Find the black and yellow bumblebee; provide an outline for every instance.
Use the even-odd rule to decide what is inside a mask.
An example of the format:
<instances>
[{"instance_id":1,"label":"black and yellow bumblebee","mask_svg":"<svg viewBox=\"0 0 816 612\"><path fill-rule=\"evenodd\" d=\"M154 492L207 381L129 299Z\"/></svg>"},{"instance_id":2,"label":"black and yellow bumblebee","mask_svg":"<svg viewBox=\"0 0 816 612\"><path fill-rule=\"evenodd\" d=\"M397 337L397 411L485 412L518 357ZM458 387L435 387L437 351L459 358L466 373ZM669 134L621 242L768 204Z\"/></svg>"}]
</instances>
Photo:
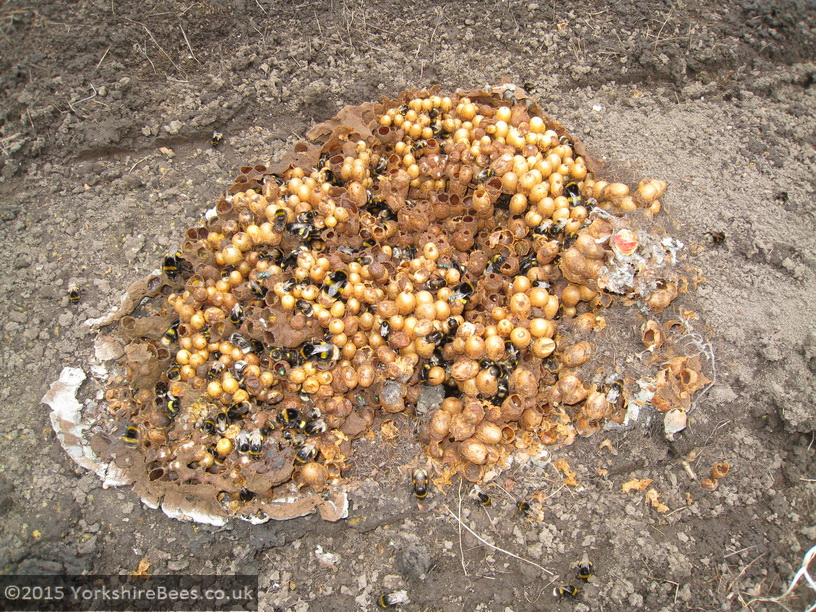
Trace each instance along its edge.
<instances>
[{"instance_id":1,"label":"black and yellow bumblebee","mask_svg":"<svg viewBox=\"0 0 816 612\"><path fill-rule=\"evenodd\" d=\"M578 596L579 590L575 586L571 585L560 585L554 588L553 593L556 597L565 598L574 598Z\"/></svg>"},{"instance_id":2,"label":"black and yellow bumblebee","mask_svg":"<svg viewBox=\"0 0 816 612\"><path fill-rule=\"evenodd\" d=\"M252 491L246 488L247 487L242 487L239 493L239 499L244 502L248 502L255 498L256 494Z\"/></svg>"},{"instance_id":3,"label":"black and yellow bumblebee","mask_svg":"<svg viewBox=\"0 0 816 612\"><path fill-rule=\"evenodd\" d=\"M68 300L70 304L77 304L81 297L81 293L79 288L76 284L72 283L68 289Z\"/></svg>"},{"instance_id":4,"label":"black and yellow bumblebee","mask_svg":"<svg viewBox=\"0 0 816 612\"><path fill-rule=\"evenodd\" d=\"M476 174L475 180L477 183L481 183L485 182L489 180L495 176L495 171L491 168L485 168Z\"/></svg>"},{"instance_id":5,"label":"black and yellow bumblebee","mask_svg":"<svg viewBox=\"0 0 816 612\"><path fill-rule=\"evenodd\" d=\"M577 577L586 582L594 573L593 564L586 559L579 564L577 573Z\"/></svg>"},{"instance_id":6,"label":"black and yellow bumblebee","mask_svg":"<svg viewBox=\"0 0 816 612\"><path fill-rule=\"evenodd\" d=\"M167 401L165 408L170 418L175 418L178 414L181 407L180 400L172 395L168 394Z\"/></svg>"},{"instance_id":7,"label":"black and yellow bumblebee","mask_svg":"<svg viewBox=\"0 0 816 612\"><path fill-rule=\"evenodd\" d=\"M393 592L381 595L378 600L378 606L381 608L391 608L410 603L406 590L399 590Z\"/></svg>"},{"instance_id":8,"label":"black and yellow bumblebee","mask_svg":"<svg viewBox=\"0 0 816 612\"><path fill-rule=\"evenodd\" d=\"M213 380L220 377L226 368L223 362L215 361L211 366L208 371L207 376L207 380Z\"/></svg>"},{"instance_id":9,"label":"black and yellow bumblebee","mask_svg":"<svg viewBox=\"0 0 816 612\"><path fill-rule=\"evenodd\" d=\"M175 281L185 269L189 269L189 264L184 260L181 252L177 251L173 254L168 254L164 256L162 270L171 281Z\"/></svg>"},{"instance_id":10,"label":"black and yellow bumblebee","mask_svg":"<svg viewBox=\"0 0 816 612\"><path fill-rule=\"evenodd\" d=\"M137 427L132 423L128 423L123 434L122 439L125 445L132 448L138 446L139 431Z\"/></svg>"},{"instance_id":11,"label":"black and yellow bumblebee","mask_svg":"<svg viewBox=\"0 0 816 612\"><path fill-rule=\"evenodd\" d=\"M577 181L571 180L564 185L563 194L567 199L570 207L574 207L583 205L583 199Z\"/></svg>"},{"instance_id":12,"label":"black and yellow bumblebee","mask_svg":"<svg viewBox=\"0 0 816 612\"><path fill-rule=\"evenodd\" d=\"M522 516L529 517L531 516L532 510L530 503L526 500L522 500L517 503L517 508L519 512Z\"/></svg>"},{"instance_id":13,"label":"black and yellow bumblebee","mask_svg":"<svg viewBox=\"0 0 816 612\"><path fill-rule=\"evenodd\" d=\"M168 369L166 374L169 380L173 380L177 379L180 375L181 367L178 363L173 363Z\"/></svg>"},{"instance_id":14,"label":"black and yellow bumblebee","mask_svg":"<svg viewBox=\"0 0 816 612\"><path fill-rule=\"evenodd\" d=\"M502 253L495 253L488 261L485 271L486 274L493 273L499 273L500 267L504 264L507 259L506 255Z\"/></svg>"},{"instance_id":15,"label":"black and yellow bumblebee","mask_svg":"<svg viewBox=\"0 0 816 612\"><path fill-rule=\"evenodd\" d=\"M278 232L282 232L285 228L287 223L288 217L288 209L284 208L279 208L274 211L273 216L273 228Z\"/></svg>"},{"instance_id":16,"label":"black and yellow bumblebee","mask_svg":"<svg viewBox=\"0 0 816 612\"><path fill-rule=\"evenodd\" d=\"M471 297L475 292L475 285L469 281L465 281L456 286L449 299L451 304L460 303L464 305L468 302Z\"/></svg>"},{"instance_id":17,"label":"black and yellow bumblebee","mask_svg":"<svg viewBox=\"0 0 816 612\"><path fill-rule=\"evenodd\" d=\"M570 148L574 148L574 143L573 141L568 135L564 134L559 139L559 143L562 145L566 145L570 147Z\"/></svg>"},{"instance_id":18,"label":"black and yellow bumblebee","mask_svg":"<svg viewBox=\"0 0 816 612\"><path fill-rule=\"evenodd\" d=\"M312 303L304 299L297 299L295 306L297 310L306 316L311 317L314 313L314 311Z\"/></svg>"},{"instance_id":19,"label":"black and yellow bumblebee","mask_svg":"<svg viewBox=\"0 0 816 612\"><path fill-rule=\"evenodd\" d=\"M491 497L477 486L471 491L470 497L483 506L490 506L492 502Z\"/></svg>"},{"instance_id":20,"label":"black and yellow bumblebee","mask_svg":"<svg viewBox=\"0 0 816 612\"><path fill-rule=\"evenodd\" d=\"M168 347L178 340L178 328L180 324L180 320L176 320L164 333L160 340L160 342L163 346Z\"/></svg>"},{"instance_id":21,"label":"black and yellow bumblebee","mask_svg":"<svg viewBox=\"0 0 816 612\"><path fill-rule=\"evenodd\" d=\"M307 441L295 452L295 461L300 464L304 464L314 460L318 454L318 450L312 441Z\"/></svg>"},{"instance_id":22,"label":"black and yellow bumblebee","mask_svg":"<svg viewBox=\"0 0 816 612\"><path fill-rule=\"evenodd\" d=\"M318 419L307 421L304 430L307 434L311 435L316 434L323 433L327 431L327 426L326 422L322 419L318 418Z\"/></svg>"},{"instance_id":23,"label":"black and yellow bumblebee","mask_svg":"<svg viewBox=\"0 0 816 612\"><path fill-rule=\"evenodd\" d=\"M211 418L207 418L202 422L201 427L202 431L209 435L216 435L217 431L215 420Z\"/></svg>"},{"instance_id":24,"label":"black and yellow bumblebee","mask_svg":"<svg viewBox=\"0 0 816 612\"><path fill-rule=\"evenodd\" d=\"M248 431L242 430L238 434L235 439L235 445L239 453L243 455L248 453L250 448L249 435Z\"/></svg>"},{"instance_id":25,"label":"black and yellow bumblebee","mask_svg":"<svg viewBox=\"0 0 816 612\"><path fill-rule=\"evenodd\" d=\"M263 435L261 429L254 429L249 435L249 452L250 456L254 457L258 457L261 453L263 445Z\"/></svg>"},{"instance_id":26,"label":"black and yellow bumblebee","mask_svg":"<svg viewBox=\"0 0 816 612\"><path fill-rule=\"evenodd\" d=\"M301 412L297 409L293 408L287 408L278 413L277 418L278 422L287 427L296 427L298 423L302 421L303 419Z\"/></svg>"},{"instance_id":27,"label":"black and yellow bumblebee","mask_svg":"<svg viewBox=\"0 0 816 612\"><path fill-rule=\"evenodd\" d=\"M330 362L339 360L340 354L339 348L335 345L328 342L313 341L303 345L301 349L301 355L305 361L314 360L321 364L325 364Z\"/></svg>"},{"instance_id":28,"label":"black and yellow bumblebee","mask_svg":"<svg viewBox=\"0 0 816 612\"><path fill-rule=\"evenodd\" d=\"M244 313L242 305L238 302L237 302L230 311L229 318L230 321L234 326L239 327L242 323L244 319Z\"/></svg>"},{"instance_id":29,"label":"black and yellow bumblebee","mask_svg":"<svg viewBox=\"0 0 816 612\"><path fill-rule=\"evenodd\" d=\"M221 410L216 414L215 419L215 424L216 430L220 433L224 433L229 425L229 419L226 410Z\"/></svg>"},{"instance_id":30,"label":"black and yellow bumblebee","mask_svg":"<svg viewBox=\"0 0 816 612\"><path fill-rule=\"evenodd\" d=\"M416 497L422 499L426 497L428 492L428 475L427 471L421 468L413 469L412 478L413 490Z\"/></svg>"}]
</instances>

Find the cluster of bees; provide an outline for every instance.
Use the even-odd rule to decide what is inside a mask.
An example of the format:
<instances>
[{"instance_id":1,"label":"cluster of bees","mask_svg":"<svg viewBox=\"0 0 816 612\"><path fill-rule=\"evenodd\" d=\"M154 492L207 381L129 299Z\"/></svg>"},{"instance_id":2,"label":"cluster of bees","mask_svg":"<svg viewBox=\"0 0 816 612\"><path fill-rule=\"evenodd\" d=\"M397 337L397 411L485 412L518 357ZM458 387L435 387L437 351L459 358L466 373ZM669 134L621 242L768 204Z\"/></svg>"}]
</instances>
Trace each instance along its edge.
<instances>
[{"instance_id":1,"label":"cluster of bees","mask_svg":"<svg viewBox=\"0 0 816 612\"><path fill-rule=\"evenodd\" d=\"M626 289L606 290L600 280L611 263L636 258L643 235L635 223L659 213L664 182L643 180L635 191L594 177L593 164L560 125L549 120L521 90L509 86L442 97L435 92L405 93L400 99L360 106L309 133L320 144L300 146L274 169L248 165L200 226L189 230L180 251L166 255L154 299L144 301L119 327L126 340L125 374L111 379L107 395L110 409L125 430L123 441L144 459L133 464L156 484L200 486L203 495L214 495L227 515L263 511L264 505L304 489L320 492L341 481L352 456L351 440L370 430L381 416L403 412L418 418L420 438L432 463L476 482L517 449L571 442L578 435L590 435L610 420L622 422L627 405L622 375L590 370L595 337L603 328L602 311ZM633 297L657 312L677 295L676 283L662 278ZM442 386L445 400L427 414L416 414L418 396L426 386ZM418 497L427 494L428 473L413 480Z\"/></svg>"}]
</instances>

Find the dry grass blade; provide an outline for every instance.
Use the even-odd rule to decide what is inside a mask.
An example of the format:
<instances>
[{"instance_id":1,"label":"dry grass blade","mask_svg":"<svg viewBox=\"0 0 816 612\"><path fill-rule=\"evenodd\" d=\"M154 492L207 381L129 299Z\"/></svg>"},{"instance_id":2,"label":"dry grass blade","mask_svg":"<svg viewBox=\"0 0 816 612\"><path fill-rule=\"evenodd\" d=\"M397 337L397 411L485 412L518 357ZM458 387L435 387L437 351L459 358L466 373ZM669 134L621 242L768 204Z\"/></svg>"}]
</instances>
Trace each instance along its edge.
<instances>
[{"instance_id":1,"label":"dry grass blade","mask_svg":"<svg viewBox=\"0 0 816 612\"><path fill-rule=\"evenodd\" d=\"M534 566L538 568L547 574L553 576L553 572L534 562L489 543L480 536L466 524L454 513L450 509L446 504L445 508L450 515L463 527L483 544L499 552L516 559Z\"/></svg>"}]
</instances>

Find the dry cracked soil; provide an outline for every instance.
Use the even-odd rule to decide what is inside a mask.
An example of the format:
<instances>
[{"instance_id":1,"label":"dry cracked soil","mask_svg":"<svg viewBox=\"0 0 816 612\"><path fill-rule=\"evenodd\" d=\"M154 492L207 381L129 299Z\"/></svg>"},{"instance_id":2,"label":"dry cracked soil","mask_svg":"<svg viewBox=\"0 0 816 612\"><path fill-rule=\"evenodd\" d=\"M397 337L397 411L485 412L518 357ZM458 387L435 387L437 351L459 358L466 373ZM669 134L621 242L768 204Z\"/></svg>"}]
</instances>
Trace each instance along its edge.
<instances>
[{"instance_id":1,"label":"dry cracked soil","mask_svg":"<svg viewBox=\"0 0 816 612\"><path fill-rule=\"evenodd\" d=\"M3 573L130 573L146 558L152 573L259 574L262 610L363 610L375 608L381 594L405 588L411 600L404 610L776 610L779 604L759 599L781 595L816 540L816 418L814 374L816 370L816 120L816 7L805 0L731 0L714 4L696 0L406 2L225 0L83 0L60 2L0 1L0 324L2 328L0 502L0 560ZM681 299L715 353L705 373L716 382L691 413L689 427L670 442L647 414L629 431L595 435L552 452L574 468L579 487L566 487L556 469L508 474L489 507L480 507L455 485L418 503L402 465L421 451L411 439L361 441L351 475L356 483L348 520L327 524L315 516L258 526L235 522L223 528L180 522L146 507L126 488L103 489L96 476L74 465L59 446L41 398L64 366L90 367L94 336L81 323L108 310L130 283L153 270L228 186L241 164L275 160L341 107L438 84L447 92L504 81L526 86L550 115L580 137L613 179L652 177L668 182L664 213L706 281ZM620 486L632 478L650 478L669 511L662 513ZM699 481L716 461L729 461L732 470L715 491L703 490ZM779 601L789 610L804 610L816 600L816 593L802 585ZM518 514L516 502L537 493L543 501L539 521ZM576 563L587 555L596 572L588 583L576 579ZM558 583L581 588L575 599L552 595ZM71 282L82 290L78 304L70 304L66 294ZM220 147L210 146L214 130L225 135ZM97 392L89 382L80 391L81 400Z\"/></svg>"}]
</instances>

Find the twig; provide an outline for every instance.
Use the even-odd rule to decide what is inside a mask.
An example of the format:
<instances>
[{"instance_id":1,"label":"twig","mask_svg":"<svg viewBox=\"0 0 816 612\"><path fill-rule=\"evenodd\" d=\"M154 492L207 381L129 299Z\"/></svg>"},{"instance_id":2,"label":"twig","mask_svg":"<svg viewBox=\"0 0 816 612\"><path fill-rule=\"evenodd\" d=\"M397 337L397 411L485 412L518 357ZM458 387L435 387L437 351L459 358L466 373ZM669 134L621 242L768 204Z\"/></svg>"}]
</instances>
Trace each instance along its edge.
<instances>
[{"instance_id":1,"label":"twig","mask_svg":"<svg viewBox=\"0 0 816 612\"><path fill-rule=\"evenodd\" d=\"M150 158L150 155L148 155L134 163L129 170L128 173L132 173L135 168L140 164Z\"/></svg>"},{"instance_id":2,"label":"twig","mask_svg":"<svg viewBox=\"0 0 816 612\"><path fill-rule=\"evenodd\" d=\"M109 46L106 50L96 66L95 69L98 69L101 65L110 50L112 46Z\"/></svg>"},{"instance_id":3,"label":"twig","mask_svg":"<svg viewBox=\"0 0 816 612\"><path fill-rule=\"evenodd\" d=\"M804 556L802 565L793 578L786 591L780 596L768 598L755 598L745 603L748 608L752 603L761 601L776 603L785 607L780 600L788 596L797 586L800 579L804 576L806 581L812 590L816 591L816 581L812 578L808 572L808 566L816 556L816 546L813 546ZM812 612L816 611L816 603L813 603L805 612Z\"/></svg>"},{"instance_id":4,"label":"twig","mask_svg":"<svg viewBox=\"0 0 816 612\"><path fill-rule=\"evenodd\" d=\"M92 99L97 96L97 92L93 84L90 84L91 88L93 92L91 95L81 99L74 102L68 101L69 106L74 113L76 113L76 109L74 109L73 104L78 104Z\"/></svg>"},{"instance_id":5,"label":"twig","mask_svg":"<svg viewBox=\"0 0 816 612\"><path fill-rule=\"evenodd\" d=\"M267 11L266 11L260 3L259 0L255 0L256 3L261 10L265 15L268 15Z\"/></svg>"},{"instance_id":6,"label":"twig","mask_svg":"<svg viewBox=\"0 0 816 612\"><path fill-rule=\"evenodd\" d=\"M445 508L452 517L458 521L461 526L462 526L482 543L495 550L505 554L511 557L534 566L545 572L545 573L553 577L553 573L542 566L534 562L514 554L510 552L489 543L476 533L469 527L457 516L450 509L447 505L444 505Z\"/></svg>"},{"instance_id":7,"label":"twig","mask_svg":"<svg viewBox=\"0 0 816 612\"><path fill-rule=\"evenodd\" d=\"M181 24L179 22L179 26L182 32L185 41L187 45L190 52L191 56L195 62L200 64L199 60L197 60L189 40Z\"/></svg>"},{"instance_id":8,"label":"twig","mask_svg":"<svg viewBox=\"0 0 816 612\"><path fill-rule=\"evenodd\" d=\"M767 554L768 553L762 553L757 557L745 566L734 580L730 584L725 592L731 592L736 582L740 580L745 573L754 563Z\"/></svg>"},{"instance_id":9,"label":"twig","mask_svg":"<svg viewBox=\"0 0 816 612\"><path fill-rule=\"evenodd\" d=\"M650 576L644 576L648 579L659 581L671 584L675 586L674 604L676 605L680 584L677 582L666 579L662 579Z\"/></svg>"},{"instance_id":10,"label":"twig","mask_svg":"<svg viewBox=\"0 0 816 612\"><path fill-rule=\"evenodd\" d=\"M724 558L727 558L733 556L751 549L756 548L756 545L751 545L753 546L746 547L736 551L724 555Z\"/></svg>"},{"instance_id":11,"label":"twig","mask_svg":"<svg viewBox=\"0 0 816 612\"><path fill-rule=\"evenodd\" d=\"M462 534L462 523L463 522L459 521L459 538L460 560L465 578L468 576L464 559L463 545ZM459 486L459 495L458 508L459 516L461 516L461 506L462 502L461 489L462 483L460 479Z\"/></svg>"}]
</instances>

